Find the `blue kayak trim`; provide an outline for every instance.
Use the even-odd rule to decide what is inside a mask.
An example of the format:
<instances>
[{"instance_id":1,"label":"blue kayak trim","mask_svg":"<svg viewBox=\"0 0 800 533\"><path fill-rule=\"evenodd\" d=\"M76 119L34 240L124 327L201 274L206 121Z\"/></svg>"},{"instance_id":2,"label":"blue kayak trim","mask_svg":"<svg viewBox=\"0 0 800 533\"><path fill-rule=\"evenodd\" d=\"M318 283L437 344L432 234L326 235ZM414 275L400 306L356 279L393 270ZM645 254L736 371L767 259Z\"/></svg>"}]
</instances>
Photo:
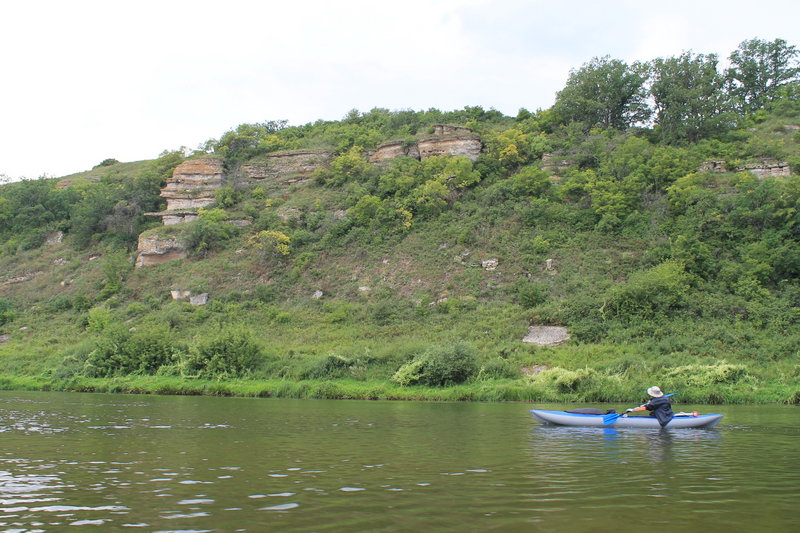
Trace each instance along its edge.
<instances>
[{"instance_id":1,"label":"blue kayak trim","mask_svg":"<svg viewBox=\"0 0 800 533\"><path fill-rule=\"evenodd\" d=\"M661 427L656 418L648 416L621 416L610 426L604 424L604 415L596 415L547 410L530 409L532 416L544 424L571 426L598 427L630 427L660 429ZM668 428L708 428L713 427L719 423L723 415L714 413L695 416L676 416L664 427Z\"/></svg>"}]
</instances>

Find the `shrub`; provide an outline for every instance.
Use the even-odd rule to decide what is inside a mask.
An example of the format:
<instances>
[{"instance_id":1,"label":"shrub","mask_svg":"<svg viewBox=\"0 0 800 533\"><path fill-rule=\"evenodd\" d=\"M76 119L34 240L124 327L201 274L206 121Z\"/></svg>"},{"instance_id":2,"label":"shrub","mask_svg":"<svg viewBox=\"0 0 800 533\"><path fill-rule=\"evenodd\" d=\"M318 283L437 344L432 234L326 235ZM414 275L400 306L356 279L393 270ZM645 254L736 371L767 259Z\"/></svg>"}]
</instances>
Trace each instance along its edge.
<instances>
[{"instance_id":1,"label":"shrub","mask_svg":"<svg viewBox=\"0 0 800 533\"><path fill-rule=\"evenodd\" d=\"M190 352L185 360L186 371L190 374L208 378L233 377L241 377L251 372L259 361L263 352L248 331L240 329L231 329L225 331L215 338L198 343Z\"/></svg>"},{"instance_id":2,"label":"shrub","mask_svg":"<svg viewBox=\"0 0 800 533\"><path fill-rule=\"evenodd\" d=\"M148 308L146 305L140 302L132 302L127 306L125 311L128 317L135 317L143 314L147 312Z\"/></svg>"},{"instance_id":3,"label":"shrub","mask_svg":"<svg viewBox=\"0 0 800 533\"><path fill-rule=\"evenodd\" d=\"M340 355L332 353L316 361L311 368L306 372L304 377L313 379L334 378L340 378L348 376L352 361L349 359Z\"/></svg>"},{"instance_id":4,"label":"shrub","mask_svg":"<svg viewBox=\"0 0 800 533\"><path fill-rule=\"evenodd\" d=\"M13 321L15 317L14 310L12 305L10 301L4 298L0 298L0 326L4 325L5 323Z\"/></svg>"},{"instance_id":5,"label":"shrub","mask_svg":"<svg viewBox=\"0 0 800 533\"><path fill-rule=\"evenodd\" d=\"M220 248L223 243L228 240L236 234L236 228L225 222L227 215L224 210L216 208L207 210L201 208L199 211L199 220L193 222L189 231L186 237L186 244L188 248L198 255L203 255L213 250Z\"/></svg>"},{"instance_id":6,"label":"shrub","mask_svg":"<svg viewBox=\"0 0 800 533\"><path fill-rule=\"evenodd\" d=\"M272 230L263 230L249 237L248 242L249 245L264 252L266 255L285 256L289 255L291 239L283 233Z\"/></svg>"},{"instance_id":7,"label":"shrub","mask_svg":"<svg viewBox=\"0 0 800 533\"><path fill-rule=\"evenodd\" d=\"M666 374L667 381L675 386L686 385L694 387L700 387L712 385L736 383L748 376L747 368L743 365L730 364L724 361L720 361L712 365L704 365L696 364L681 366L673 369Z\"/></svg>"},{"instance_id":8,"label":"shrub","mask_svg":"<svg viewBox=\"0 0 800 533\"><path fill-rule=\"evenodd\" d=\"M393 381L401 385L406 386L419 383L431 386L445 386L465 382L476 374L478 368L476 350L472 347L462 343L456 343L452 345L432 348L400 367L393 377Z\"/></svg>"},{"instance_id":9,"label":"shrub","mask_svg":"<svg viewBox=\"0 0 800 533\"><path fill-rule=\"evenodd\" d=\"M645 271L637 272L632 275L627 282L611 289L608 294L608 301L610 309L618 315L627 315L650 316L668 311L682 304L685 296L690 288L689 277L684 268L683 264L673 261L667 261Z\"/></svg>"},{"instance_id":10,"label":"shrub","mask_svg":"<svg viewBox=\"0 0 800 533\"><path fill-rule=\"evenodd\" d=\"M478 374L479 378L492 379L506 379L519 377L520 373L519 368L515 364L508 360L500 357L496 357L487 361L482 365Z\"/></svg>"},{"instance_id":11,"label":"shrub","mask_svg":"<svg viewBox=\"0 0 800 533\"><path fill-rule=\"evenodd\" d=\"M101 333L108 328L112 320L110 311L106 308L100 307L89 309L87 320L88 325L87 330L94 333Z\"/></svg>"},{"instance_id":12,"label":"shrub","mask_svg":"<svg viewBox=\"0 0 800 533\"><path fill-rule=\"evenodd\" d=\"M533 283L526 279L517 279L509 288L515 302L526 308L533 308L546 302L548 295L548 289L547 285L540 283Z\"/></svg>"},{"instance_id":13,"label":"shrub","mask_svg":"<svg viewBox=\"0 0 800 533\"><path fill-rule=\"evenodd\" d=\"M153 327L132 331L127 330L122 324L106 324L95 341L95 347L88 355L82 372L89 377L104 377L134 373L154 374L160 366L170 363L174 355L180 350L173 344L169 330L165 327Z\"/></svg>"}]
</instances>

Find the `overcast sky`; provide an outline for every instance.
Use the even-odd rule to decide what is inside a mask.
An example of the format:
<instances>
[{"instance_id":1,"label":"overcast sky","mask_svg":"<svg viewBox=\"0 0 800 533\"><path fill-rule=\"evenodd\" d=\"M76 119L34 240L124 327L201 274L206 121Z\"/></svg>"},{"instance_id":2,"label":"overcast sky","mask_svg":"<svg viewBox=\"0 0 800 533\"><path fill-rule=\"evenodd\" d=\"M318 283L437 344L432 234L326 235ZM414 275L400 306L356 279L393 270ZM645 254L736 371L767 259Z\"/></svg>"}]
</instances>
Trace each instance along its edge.
<instances>
[{"instance_id":1,"label":"overcast sky","mask_svg":"<svg viewBox=\"0 0 800 533\"><path fill-rule=\"evenodd\" d=\"M192 148L242 123L287 118L292 125L342 118L350 109L456 109L475 104L514 116L522 106L530 110L550 107L571 70L594 57L606 55L629 62L677 55L686 50L728 56L742 40L756 37L770 41L778 37L800 47L800 2L765 0L572 1L504 0L404 0L384 3L378 0L192 1L28 0L3 3L0 19L0 173L12 178L65 175L91 168L107 157L127 161L156 158L164 149Z\"/></svg>"}]
</instances>

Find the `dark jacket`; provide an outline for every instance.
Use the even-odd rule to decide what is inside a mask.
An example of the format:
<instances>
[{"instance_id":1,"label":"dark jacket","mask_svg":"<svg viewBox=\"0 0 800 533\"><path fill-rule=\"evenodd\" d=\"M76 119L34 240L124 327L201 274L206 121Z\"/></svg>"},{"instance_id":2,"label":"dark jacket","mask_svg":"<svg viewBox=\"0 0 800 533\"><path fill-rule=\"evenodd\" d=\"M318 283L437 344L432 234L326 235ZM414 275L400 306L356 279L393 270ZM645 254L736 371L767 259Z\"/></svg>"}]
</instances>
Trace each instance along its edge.
<instances>
[{"instance_id":1,"label":"dark jacket","mask_svg":"<svg viewBox=\"0 0 800 533\"><path fill-rule=\"evenodd\" d=\"M650 412L650 416L653 416L657 418L662 428L666 426L673 417L673 412L671 408L671 404L669 398L665 397L661 397L657 398L653 398L644 406Z\"/></svg>"}]
</instances>

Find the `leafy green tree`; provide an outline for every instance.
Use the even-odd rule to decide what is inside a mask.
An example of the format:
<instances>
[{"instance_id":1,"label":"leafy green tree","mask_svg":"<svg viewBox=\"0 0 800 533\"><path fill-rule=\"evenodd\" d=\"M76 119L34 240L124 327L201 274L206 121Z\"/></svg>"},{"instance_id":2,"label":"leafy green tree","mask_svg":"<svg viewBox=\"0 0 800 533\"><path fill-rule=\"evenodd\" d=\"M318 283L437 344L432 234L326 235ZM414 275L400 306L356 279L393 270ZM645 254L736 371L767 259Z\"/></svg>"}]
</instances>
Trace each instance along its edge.
<instances>
[{"instance_id":1,"label":"leafy green tree","mask_svg":"<svg viewBox=\"0 0 800 533\"><path fill-rule=\"evenodd\" d=\"M345 152L334 158L329 169L319 169L317 176L317 180L329 186L340 186L348 182L357 180L366 177L372 166L362 155L362 148L359 146L353 146Z\"/></svg>"},{"instance_id":2,"label":"leafy green tree","mask_svg":"<svg viewBox=\"0 0 800 533\"><path fill-rule=\"evenodd\" d=\"M584 123L586 131L594 127L624 129L633 125L644 122L649 118L650 112L646 102L647 95L644 84L647 79L647 66L638 62L630 66L619 60L605 56L601 58L594 58L579 69L571 71L566 86L557 95L553 110L565 123L574 122Z\"/></svg>"},{"instance_id":3,"label":"leafy green tree","mask_svg":"<svg viewBox=\"0 0 800 533\"><path fill-rule=\"evenodd\" d=\"M484 135L485 149L486 156L498 161L505 169L513 171L523 165L539 159L545 153L551 150L550 142L544 134L536 132L526 133L518 128L509 128L501 131L491 131Z\"/></svg>"},{"instance_id":4,"label":"leafy green tree","mask_svg":"<svg viewBox=\"0 0 800 533\"><path fill-rule=\"evenodd\" d=\"M289 149L297 147L283 137L279 136L278 132L288 127L288 120L271 120L260 123L254 123L242 124L233 130L226 132L219 141L209 143L214 152L223 156L228 163L247 160L257 155L283 149Z\"/></svg>"},{"instance_id":5,"label":"leafy green tree","mask_svg":"<svg viewBox=\"0 0 800 533\"><path fill-rule=\"evenodd\" d=\"M800 73L800 64L797 60L799 52L795 46L790 46L784 39L776 39L771 42L758 39L744 40L729 57L731 65L726 74L732 83L731 91L739 107L745 111L752 112L763 108L778 97L780 87L798 80Z\"/></svg>"},{"instance_id":6,"label":"leafy green tree","mask_svg":"<svg viewBox=\"0 0 800 533\"><path fill-rule=\"evenodd\" d=\"M728 94L724 91L725 77L717 70L718 58L715 54L705 55L686 52L678 57L656 58L651 64L652 80L650 89L655 105L656 117L655 121L661 140L669 144L691 143L696 142L702 138L710 137L725 130L730 120Z\"/></svg>"}]
</instances>

